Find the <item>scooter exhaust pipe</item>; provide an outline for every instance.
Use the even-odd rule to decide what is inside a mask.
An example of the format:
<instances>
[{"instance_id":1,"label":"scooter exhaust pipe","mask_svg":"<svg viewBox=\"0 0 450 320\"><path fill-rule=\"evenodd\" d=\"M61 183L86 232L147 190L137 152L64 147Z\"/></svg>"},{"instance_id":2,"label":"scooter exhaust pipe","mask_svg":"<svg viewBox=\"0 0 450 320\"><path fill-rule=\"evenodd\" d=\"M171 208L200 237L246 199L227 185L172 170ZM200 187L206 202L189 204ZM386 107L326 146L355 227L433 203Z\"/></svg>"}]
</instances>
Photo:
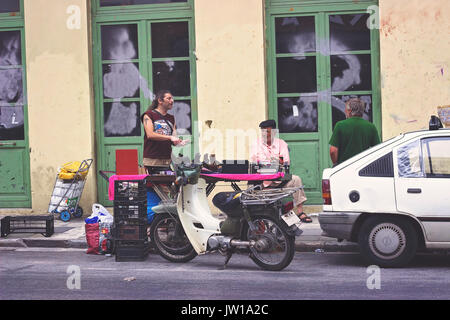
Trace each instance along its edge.
<instances>
[{"instance_id":1,"label":"scooter exhaust pipe","mask_svg":"<svg viewBox=\"0 0 450 320\"><path fill-rule=\"evenodd\" d=\"M208 243L210 250L215 250L220 248L239 247L251 247L253 246L257 243L253 240L249 241L244 241L233 239L229 237L225 236L213 236L208 239Z\"/></svg>"},{"instance_id":2,"label":"scooter exhaust pipe","mask_svg":"<svg viewBox=\"0 0 450 320\"><path fill-rule=\"evenodd\" d=\"M231 240L230 243L231 246L235 246L236 247L240 246L249 247L253 247L255 245L255 241L251 240L251 241Z\"/></svg>"}]
</instances>

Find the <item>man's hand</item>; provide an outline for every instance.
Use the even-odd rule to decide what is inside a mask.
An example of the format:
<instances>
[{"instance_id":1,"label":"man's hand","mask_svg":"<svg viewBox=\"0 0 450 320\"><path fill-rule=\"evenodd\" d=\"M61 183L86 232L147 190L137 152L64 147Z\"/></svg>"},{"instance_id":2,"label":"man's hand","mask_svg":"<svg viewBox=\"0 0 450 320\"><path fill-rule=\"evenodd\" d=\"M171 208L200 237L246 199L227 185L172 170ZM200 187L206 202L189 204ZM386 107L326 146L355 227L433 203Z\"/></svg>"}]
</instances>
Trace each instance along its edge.
<instances>
[{"instance_id":1,"label":"man's hand","mask_svg":"<svg viewBox=\"0 0 450 320\"><path fill-rule=\"evenodd\" d=\"M170 139L173 145L177 145L181 143L182 141L181 139L175 136L170 136Z\"/></svg>"},{"instance_id":2,"label":"man's hand","mask_svg":"<svg viewBox=\"0 0 450 320\"><path fill-rule=\"evenodd\" d=\"M176 146L184 146L189 143L190 143L190 140L184 140L180 139L177 137L172 136L172 137L171 139L172 143ZM172 139L172 138L176 138L174 139Z\"/></svg>"}]
</instances>

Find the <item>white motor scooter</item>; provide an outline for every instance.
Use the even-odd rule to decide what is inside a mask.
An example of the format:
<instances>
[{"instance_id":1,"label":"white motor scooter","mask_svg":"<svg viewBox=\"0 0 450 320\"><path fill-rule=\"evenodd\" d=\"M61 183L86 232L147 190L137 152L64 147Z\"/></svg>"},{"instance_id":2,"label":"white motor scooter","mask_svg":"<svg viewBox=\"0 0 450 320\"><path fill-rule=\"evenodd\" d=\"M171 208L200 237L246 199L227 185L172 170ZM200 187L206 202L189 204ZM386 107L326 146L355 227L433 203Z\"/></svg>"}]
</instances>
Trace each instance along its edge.
<instances>
[{"instance_id":1,"label":"white motor scooter","mask_svg":"<svg viewBox=\"0 0 450 320\"><path fill-rule=\"evenodd\" d=\"M300 221L293 211L284 213L281 200L291 195L301 188L262 189L259 185L240 192L221 192L214 197L213 203L227 215L226 219L219 219L212 214L208 202L206 190L206 181L200 177L201 165L182 165L177 168L177 182L179 186L178 199L163 201L157 206L152 208L156 215L150 229L150 236L159 254L167 260L175 262L186 262L201 254L217 251L226 256L224 268L233 254L238 249L247 250L251 259L263 269L275 271L283 269L290 264L295 252L295 236L303 232L298 228Z\"/></svg>"}]
</instances>

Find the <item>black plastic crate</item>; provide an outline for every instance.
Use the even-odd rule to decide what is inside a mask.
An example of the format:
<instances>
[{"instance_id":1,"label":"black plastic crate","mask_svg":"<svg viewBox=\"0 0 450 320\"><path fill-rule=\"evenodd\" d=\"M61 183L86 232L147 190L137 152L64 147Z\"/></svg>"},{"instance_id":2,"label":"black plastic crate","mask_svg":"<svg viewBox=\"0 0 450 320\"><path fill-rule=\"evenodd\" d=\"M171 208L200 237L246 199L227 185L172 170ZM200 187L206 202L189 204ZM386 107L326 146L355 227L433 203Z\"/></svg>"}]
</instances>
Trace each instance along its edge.
<instances>
[{"instance_id":1,"label":"black plastic crate","mask_svg":"<svg viewBox=\"0 0 450 320\"><path fill-rule=\"evenodd\" d=\"M147 231L148 224L133 224L126 221L122 223L114 223L113 233L114 239L119 241L138 240L147 240L148 236Z\"/></svg>"},{"instance_id":2,"label":"black plastic crate","mask_svg":"<svg viewBox=\"0 0 450 320\"><path fill-rule=\"evenodd\" d=\"M128 240L124 241L120 240L115 240L115 261L119 262L134 261L143 261L147 259L149 251L149 241L138 240L134 241Z\"/></svg>"},{"instance_id":3,"label":"black plastic crate","mask_svg":"<svg viewBox=\"0 0 450 320\"><path fill-rule=\"evenodd\" d=\"M52 236L54 232L54 218L53 213L52 215L40 216L8 216L1 219L1 237L5 237L12 233L40 233L46 237Z\"/></svg>"},{"instance_id":4,"label":"black plastic crate","mask_svg":"<svg viewBox=\"0 0 450 320\"><path fill-rule=\"evenodd\" d=\"M147 200L142 201L114 201L114 221L117 222L125 220L136 219L147 219Z\"/></svg>"},{"instance_id":5,"label":"black plastic crate","mask_svg":"<svg viewBox=\"0 0 450 320\"><path fill-rule=\"evenodd\" d=\"M147 200L147 193L146 180L144 179L142 180L116 180L114 183L114 201L141 200Z\"/></svg>"}]
</instances>

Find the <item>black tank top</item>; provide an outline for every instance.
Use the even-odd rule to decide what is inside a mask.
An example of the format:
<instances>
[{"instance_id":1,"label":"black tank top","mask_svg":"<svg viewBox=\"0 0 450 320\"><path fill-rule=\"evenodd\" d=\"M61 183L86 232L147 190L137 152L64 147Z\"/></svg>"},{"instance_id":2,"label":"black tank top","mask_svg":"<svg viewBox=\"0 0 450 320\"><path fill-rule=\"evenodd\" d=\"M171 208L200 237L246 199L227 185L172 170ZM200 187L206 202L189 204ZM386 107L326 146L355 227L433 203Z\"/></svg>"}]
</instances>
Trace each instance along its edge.
<instances>
[{"instance_id":1,"label":"black tank top","mask_svg":"<svg viewBox=\"0 0 450 320\"><path fill-rule=\"evenodd\" d=\"M169 141L164 141L152 140L147 138L146 134L144 134L144 158L159 159L170 159L172 150L172 142L168 140ZM149 116L153 123L154 132L165 135L169 136L173 134L175 120L173 116L169 114L165 115L165 116L155 110L147 110L141 117L141 121L143 122L144 115Z\"/></svg>"}]
</instances>

